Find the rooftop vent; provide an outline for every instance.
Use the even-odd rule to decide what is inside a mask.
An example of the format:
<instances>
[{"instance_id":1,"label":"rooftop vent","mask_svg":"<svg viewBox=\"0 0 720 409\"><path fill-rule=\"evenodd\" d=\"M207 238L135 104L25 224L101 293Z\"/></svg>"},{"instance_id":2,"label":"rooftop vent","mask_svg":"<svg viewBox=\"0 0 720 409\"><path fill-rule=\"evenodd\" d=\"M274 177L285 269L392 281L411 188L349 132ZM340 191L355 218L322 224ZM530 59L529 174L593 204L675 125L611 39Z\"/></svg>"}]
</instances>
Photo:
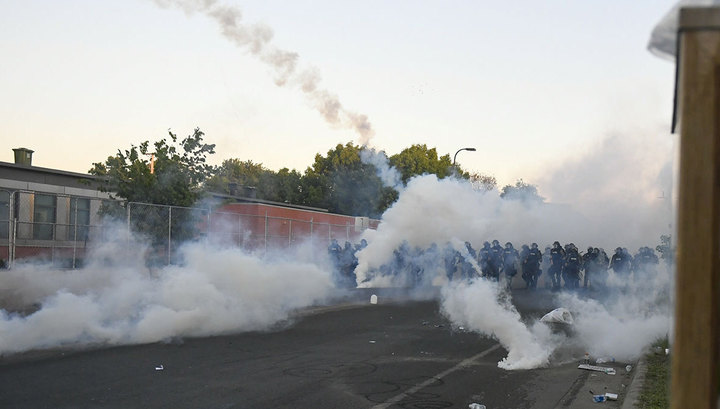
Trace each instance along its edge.
<instances>
[{"instance_id":1,"label":"rooftop vent","mask_svg":"<svg viewBox=\"0 0 720 409\"><path fill-rule=\"evenodd\" d=\"M14 151L15 164L26 166L32 166L32 155L34 151L30 149L24 148L16 148L12 150Z\"/></svg>"}]
</instances>

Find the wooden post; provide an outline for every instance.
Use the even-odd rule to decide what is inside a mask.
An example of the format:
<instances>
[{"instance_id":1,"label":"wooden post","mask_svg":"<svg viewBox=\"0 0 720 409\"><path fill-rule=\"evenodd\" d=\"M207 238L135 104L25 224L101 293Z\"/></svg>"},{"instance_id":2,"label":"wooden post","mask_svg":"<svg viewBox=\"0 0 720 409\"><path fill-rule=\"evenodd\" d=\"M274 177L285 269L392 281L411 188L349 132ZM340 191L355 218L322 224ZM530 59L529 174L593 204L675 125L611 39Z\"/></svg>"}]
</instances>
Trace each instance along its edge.
<instances>
[{"instance_id":1,"label":"wooden post","mask_svg":"<svg viewBox=\"0 0 720 409\"><path fill-rule=\"evenodd\" d=\"M718 396L718 311L720 252L720 8L687 8L680 11L679 26L679 47L677 97L680 131L679 197L678 201L676 301L672 364L671 407L675 409L687 408L700 409L716 408Z\"/></svg>"}]
</instances>

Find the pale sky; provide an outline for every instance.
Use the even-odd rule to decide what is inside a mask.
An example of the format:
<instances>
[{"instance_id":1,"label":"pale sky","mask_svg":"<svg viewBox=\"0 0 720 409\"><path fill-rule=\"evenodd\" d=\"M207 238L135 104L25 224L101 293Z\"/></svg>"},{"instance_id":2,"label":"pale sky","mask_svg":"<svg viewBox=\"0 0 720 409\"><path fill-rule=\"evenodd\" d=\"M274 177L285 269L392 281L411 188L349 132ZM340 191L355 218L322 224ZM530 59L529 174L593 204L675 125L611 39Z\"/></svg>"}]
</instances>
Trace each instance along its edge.
<instances>
[{"instance_id":1,"label":"pale sky","mask_svg":"<svg viewBox=\"0 0 720 409\"><path fill-rule=\"evenodd\" d=\"M672 6L675 0L597 1L440 1L218 0L218 4L242 10L243 24L263 24L273 30L272 46L299 54L298 69L316 69L321 79L319 86L337 96L346 110L367 116L375 132L370 144L392 155L413 144L422 143L452 157L456 150L470 145L478 151L459 153L458 162L466 169L496 176L501 186L521 178L532 183L548 166L579 154L610 133L652 132L660 141L669 138L674 82L674 64L651 55L646 48L652 28ZM34 150L33 165L86 173L92 164L134 144L165 138L168 129L184 137L197 126L206 133L205 142L218 144L211 163L233 158L258 162L273 170L285 167L301 171L337 144L360 140L354 130L330 125L296 86L276 86L274 72L267 64L223 36L216 21L201 13L186 13L175 7L162 8L152 0L0 0L0 161L13 162L12 148L26 147Z\"/></svg>"}]
</instances>

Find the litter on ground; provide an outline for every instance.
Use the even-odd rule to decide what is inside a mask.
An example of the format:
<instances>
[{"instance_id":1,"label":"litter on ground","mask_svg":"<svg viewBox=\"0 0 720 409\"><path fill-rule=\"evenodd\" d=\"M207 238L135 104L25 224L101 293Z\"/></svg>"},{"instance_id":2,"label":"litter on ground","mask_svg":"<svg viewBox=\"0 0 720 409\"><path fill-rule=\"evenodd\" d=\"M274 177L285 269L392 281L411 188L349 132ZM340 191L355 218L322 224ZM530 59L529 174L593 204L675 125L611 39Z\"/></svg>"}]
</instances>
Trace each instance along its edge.
<instances>
[{"instance_id":1,"label":"litter on ground","mask_svg":"<svg viewBox=\"0 0 720 409\"><path fill-rule=\"evenodd\" d=\"M551 311L545 315L540 319L541 322L550 323L559 323L571 325L575 322L571 313L568 309L564 308L558 308Z\"/></svg>"},{"instance_id":2,"label":"litter on ground","mask_svg":"<svg viewBox=\"0 0 720 409\"><path fill-rule=\"evenodd\" d=\"M605 367L593 365L585 364L580 364L577 369L581 369L593 371L603 372L610 375L615 375L616 373L615 369L610 367Z\"/></svg>"}]
</instances>

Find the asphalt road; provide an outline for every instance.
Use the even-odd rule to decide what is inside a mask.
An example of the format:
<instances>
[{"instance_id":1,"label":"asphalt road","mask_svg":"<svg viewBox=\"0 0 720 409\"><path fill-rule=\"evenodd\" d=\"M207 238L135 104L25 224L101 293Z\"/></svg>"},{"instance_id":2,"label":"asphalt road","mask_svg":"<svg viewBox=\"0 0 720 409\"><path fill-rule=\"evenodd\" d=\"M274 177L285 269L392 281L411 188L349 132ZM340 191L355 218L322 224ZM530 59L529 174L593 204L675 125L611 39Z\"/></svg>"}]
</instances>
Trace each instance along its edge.
<instances>
[{"instance_id":1,"label":"asphalt road","mask_svg":"<svg viewBox=\"0 0 720 409\"><path fill-rule=\"evenodd\" d=\"M531 370L506 371L498 368L496 363L507 354L494 340L452 328L440 314L438 301L407 301L397 294L379 293L379 304L370 305L368 292L358 290L341 304L308 310L268 332L255 332L173 342L78 351L59 350L34 352L0 358L0 408L391 408L467 408L470 403L484 404L489 409L568 408L588 377L588 372L577 370L577 360L567 358L565 363L555 362L551 367ZM517 291L516 302L522 314L536 315L545 312L551 307L548 294Z\"/></svg>"}]
</instances>

